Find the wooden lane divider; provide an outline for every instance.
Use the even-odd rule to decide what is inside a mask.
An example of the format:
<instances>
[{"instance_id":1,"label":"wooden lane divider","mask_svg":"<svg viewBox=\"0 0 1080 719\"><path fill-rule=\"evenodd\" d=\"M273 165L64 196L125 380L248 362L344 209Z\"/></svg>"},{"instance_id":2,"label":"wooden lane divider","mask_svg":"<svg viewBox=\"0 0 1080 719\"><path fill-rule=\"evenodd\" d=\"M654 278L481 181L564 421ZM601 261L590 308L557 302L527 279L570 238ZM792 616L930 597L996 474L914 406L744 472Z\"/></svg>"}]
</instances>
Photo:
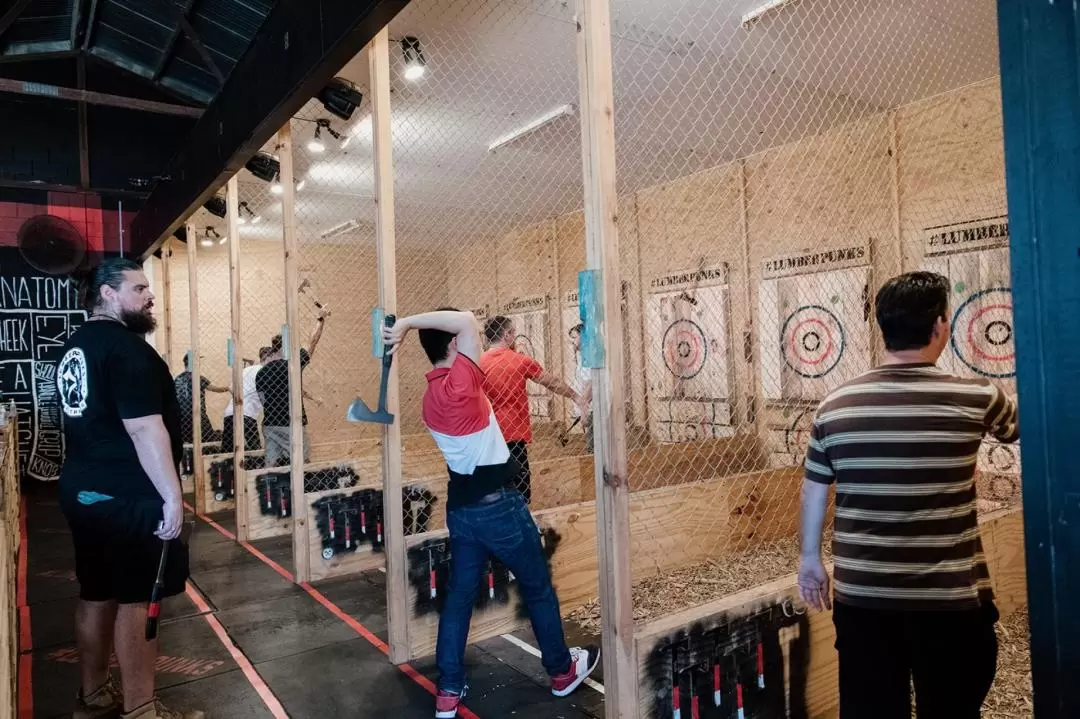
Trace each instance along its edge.
<instances>
[{"instance_id":1,"label":"wooden lane divider","mask_svg":"<svg viewBox=\"0 0 1080 719\"><path fill-rule=\"evenodd\" d=\"M756 543L791 536L797 529L801 469L790 468L783 470L768 470L674 485L630 494L630 510L635 521L631 526L631 570L635 581L676 568L718 558L717 547L732 553L744 551ZM565 614L597 597L599 569L596 547L597 503L592 501L533 512L538 526L542 530L554 586ZM409 659L430 655L435 649L441 583L445 580L445 550L448 534L442 529L406 537L410 589L409 606ZM491 572L495 587L486 597L482 587L470 630L470 642L515 631L527 622L510 577L496 565ZM707 519L701 516L700 507L707 504L715 509ZM432 570L436 579L434 592L429 583Z\"/></svg>"}]
</instances>

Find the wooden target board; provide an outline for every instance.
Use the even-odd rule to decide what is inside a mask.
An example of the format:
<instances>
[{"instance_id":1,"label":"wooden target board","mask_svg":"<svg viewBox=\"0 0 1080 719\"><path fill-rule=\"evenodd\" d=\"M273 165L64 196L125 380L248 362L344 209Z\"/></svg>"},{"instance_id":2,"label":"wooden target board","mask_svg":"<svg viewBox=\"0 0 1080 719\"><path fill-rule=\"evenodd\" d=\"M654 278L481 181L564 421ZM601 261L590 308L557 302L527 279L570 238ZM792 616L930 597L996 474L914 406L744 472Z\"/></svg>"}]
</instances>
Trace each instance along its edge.
<instances>
[{"instance_id":1,"label":"wooden target board","mask_svg":"<svg viewBox=\"0 0 1080 719\"><path fill-rule=\"evenodd\" d=\"M961 377L989 379L1012 397L1016 396L1015 336L1011 289L1007 220L1002 218L930 230L927 252L922 268L947 276L950 281L951 338L939 361L937 366L950 373ZM977 467L980 472L990 477L989 499L1004 502L1019 499L1020 443L1006 445L986 437L980 448ZM981 238L976 250L940 254L942 247L933 240L944 237L963 239L973 236ZM986 235L998 241L987 248ZM960 246L963 251L977 241L969 240L970 244Z\"/></svg>"},{"instance_id":2,"label":"wooden target board","mask_svg":"<svg viewBox=\"0 0 1080 719\"><path fill-rule=\"evenodd\" d=\"M759 339L762 391L766 399L765 416L770 464L774 467L798 466L805 460L806 446L817 405L829 392L871 368L872 361L869 307L870 249L862 246L769 259L764 265L759 292Z\"/></svg>"},{"instance_id":3,"label":"wooden target board","mask_svg":"<svg viewBox=\"0 0 1080 719\"><path fill-rule=\"evenodd\" d=\"M871 368L871 343L869 305L870 266L866 265L833 270L828 262L822 267L811 263L809 271L763 280L759 288L761 370L764 396L770 400L790 401L821 400L833 389ZM866 252L857 258L868 263L870 254Z\"/></svg>"},{"instance_id":4,"label":"wooden target board","mask_svg":"<svg viewBox=\"0 0 1080 719\"><path fill-rule=\"evenodd\" d=\"M646 310L648 353L647 367L649 422L651 435L660 442L683 442L733 435L730 402L730 339L728 326L729 296L726 264L719 267L680 272L653 279Z\"/></svg>"},{"instance_id":5,"label":"wooden target board","mask_svg":"<svg viewBox=\"0 0 1080 719\"><path fill-rule=\"evenodd\" d=\"M502 306L502 313L513 321L516 333L516 350L535 359L541 366L545 366L546 357L548 312L546 295L514 299ZM535 419L547 421L550 416L550 396L546 389L532 382L526 382L529 397L530 415Z\"/></svg>"}]
</instances>

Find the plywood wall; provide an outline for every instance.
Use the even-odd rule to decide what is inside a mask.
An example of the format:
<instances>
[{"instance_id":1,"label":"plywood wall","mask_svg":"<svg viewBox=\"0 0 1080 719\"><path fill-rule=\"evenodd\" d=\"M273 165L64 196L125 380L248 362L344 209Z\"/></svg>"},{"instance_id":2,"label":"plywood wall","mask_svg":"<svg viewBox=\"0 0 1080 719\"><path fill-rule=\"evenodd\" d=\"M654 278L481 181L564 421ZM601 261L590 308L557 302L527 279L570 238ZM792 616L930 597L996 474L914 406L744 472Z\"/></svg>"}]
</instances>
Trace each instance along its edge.
<instances>
[{"instance_id":1,"label":"plywood wall","mask_svg":"<svg viewBox=\"0 0 1080 719\"><path fill-rule=\"evenodd\" d=\"M780 281L785 290L775 299L791 313L801 291L821 294L847 308L846 320L860 325L849 330L847 350L859 356L844 366L849 375L879 362L884 351L867 300L888 277L919 267L928 227L1003 215L1006 211L999 84L995 79L815 134L802 140L662 185L639 190L620 199L619 232L623 279L632 287L626 326L630 419L642 426L649 409L646 367L659 359L647 355L649 282L655 277L703 266L726 265L729 273L728 344L731 373L733 426L755 428L764 442L798 418L789 401L769 402L763 395L763 373L778 371L763 354L762 336L780 331L777 318L762 317L763 291L776 291L764 275L764 263L773 257L863 246L869 255L852 270L828 274L807 271ZM577 288L577 273L585 267L584 220L580 211L510 234L496 242L476 246L475 251L498 267L496 298L549 293L561 304L566 292ZM474 261L451 267L450 301L476 305L492 295L477 292L475 275L468 277ZM549 314L548 357L555 357L567 329L562 311ZM795 382L791 393L804 393L808 408L830 387L824 379ZM783 417L773 410L784 404ZM784 307L774 309L782 320Z\"/></svg>"},{"instance_id":2,"label":"plywood wall","mask_svg":"<svg viewBox=\"0 0 1080 719\"><path fill-rule=\"evenodd\" d=\"M777 402L766 400L765 375L773 371L764 339L778 332L784 302L835 283L828 299L841 302L863 276L869 295L889 276L921 266L927 228L1003 215L1005 198L1000 97L996 79L837 127L762 153L622 197L618 208L621 272L627 291L624 319L629 420L638 427L649 426L648 364L663 360L647 355L649 284L655 277L712 266L727 267L727 325L733 433L753 429L767 446L801 414L775 411ZM574 314L563 311L567 294L577 289L579 272L586 267L583 213L579 211L497 237L481 237L464 246L413 249L405 242L397 250L399 313L406 314L449 305L495 314L512 299L542 295L549 301L545 361L550 371L566 374L574 363L567 335ZM305 389L322 403L307 403L314 441L340 439L370 430L343 422L345 408L356 394L375 402L379 368L370 351L370 312L377 302L374 246L303 243L300 270L334 312L314 361L305 374ZM278 244L266 241L242 251L243 324L255 332L243 354L250 357L284 323L283 266ZM217 383L228 380L224 359L228 314L224 248L200 248L201 344L205 374ZM765 261L779 256L858 246L870 250L862 270L844 278L812 272L770 283L763 275ZM173 346L169 363L176 374L189 343L187 261L182 245L171 256ZM419 403L429 365L415 341L399 357L404 430L420 433ZM870 366L884 352L871 316L862 317L866 340L851 340L852 351L866 355L851 367ZM799 380L790 392L805 393L808 407L828 384ZM302 299L301 334L305 340L315 322L309 303ZM224 397L211 396L211 415L218 424ZM550 416L566 422L568 406L558 400ZM762 302L776 304L771 317L763 315Z\"/></svg>"}]
</instances>

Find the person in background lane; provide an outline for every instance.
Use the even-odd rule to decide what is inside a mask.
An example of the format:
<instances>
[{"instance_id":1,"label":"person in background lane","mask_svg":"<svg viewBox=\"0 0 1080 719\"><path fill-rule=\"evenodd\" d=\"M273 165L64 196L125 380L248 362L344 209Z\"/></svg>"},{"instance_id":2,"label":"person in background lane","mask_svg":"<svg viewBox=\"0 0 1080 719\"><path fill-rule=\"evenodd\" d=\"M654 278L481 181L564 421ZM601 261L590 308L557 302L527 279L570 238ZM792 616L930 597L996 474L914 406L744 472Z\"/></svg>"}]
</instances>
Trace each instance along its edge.
<instances>
[{"instance_id":1,"label":"person in background lane","mask_svg":"<svg viewBox=\"0 0 1080 719\"><path fill-rule=\"evenodd\" d=\"M560 379L546 372L536 360L516 350L516 329L512 320L504 316L496 316L487 321L484 329L489 348L480 359L479 364L484 377L484 390L493 407L499 425L508 447L520 470L513 483L529 504L531 500L531 480L527 448L532 439L532 431L529 400L526 381L532 381L559 395L569 398L580 407L582 400L577 392Z\"/></svg>"}]
</instances>

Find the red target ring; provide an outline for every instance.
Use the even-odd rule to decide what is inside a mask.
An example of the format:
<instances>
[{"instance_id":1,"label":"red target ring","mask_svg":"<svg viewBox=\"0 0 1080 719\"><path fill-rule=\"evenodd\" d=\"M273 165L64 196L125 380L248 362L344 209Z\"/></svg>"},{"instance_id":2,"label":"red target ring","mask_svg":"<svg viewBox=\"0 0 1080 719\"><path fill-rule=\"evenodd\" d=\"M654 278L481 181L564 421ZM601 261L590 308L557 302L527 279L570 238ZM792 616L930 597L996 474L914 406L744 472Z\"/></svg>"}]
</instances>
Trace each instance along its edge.
<instances>
[{"instance_id":1,"label":"red target ring","mask_svg":"<svg viewBox=\"0 0 1080 719\"><path fill-rule=\"evenodd\" d=\"M835 313L819 305L807 305L798 308L787 317L781 331L781 350L787 366L801 376L807 378L821 378L830 372L840 363L846 344L843 326Z\"/></svg>"},{"instance_id":2,"label":"red target ring","mask_svg":"<svg viewBox=\"0 0 1080 719\"><path fill-rule=\"evenodd\" d=\"M663 341L663 350L665 365L670 372L680 379L691 379L701 372L705 365L708 354L708 342L702 330L695 322L688 320L679 320L672 323L666 330Z\"/></svg>"}]
</instances>

